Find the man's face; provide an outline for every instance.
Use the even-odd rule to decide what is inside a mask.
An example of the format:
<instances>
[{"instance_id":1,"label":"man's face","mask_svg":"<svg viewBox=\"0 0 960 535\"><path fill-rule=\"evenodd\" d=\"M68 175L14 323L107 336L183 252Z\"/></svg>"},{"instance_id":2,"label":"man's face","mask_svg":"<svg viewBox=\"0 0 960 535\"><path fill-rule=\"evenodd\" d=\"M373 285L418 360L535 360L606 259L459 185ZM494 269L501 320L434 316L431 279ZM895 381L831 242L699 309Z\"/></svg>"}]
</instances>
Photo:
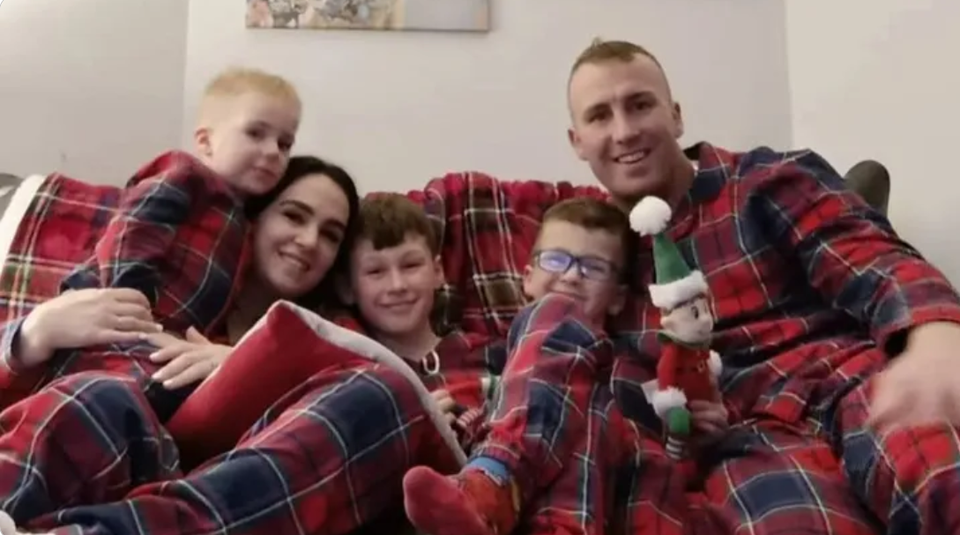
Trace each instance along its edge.
<instances>
[{"instance_id":1,"label":"man's face","mask_svg":"<svg viewBox=\"0 0 960 535\"><path fill-rule=\"evenodd\" d=\"M637 55L629 62L611 60L596 64L583 64L571 77L568 96L572 122L568 137L579 159L586 161L599 181L616 199L631 205L644 196L667 192L672 172L684 158L678 139L683 133L683 124L679 106L673 102L667 81L660 67L649 56Z\"/></svg>"}]
</instances>

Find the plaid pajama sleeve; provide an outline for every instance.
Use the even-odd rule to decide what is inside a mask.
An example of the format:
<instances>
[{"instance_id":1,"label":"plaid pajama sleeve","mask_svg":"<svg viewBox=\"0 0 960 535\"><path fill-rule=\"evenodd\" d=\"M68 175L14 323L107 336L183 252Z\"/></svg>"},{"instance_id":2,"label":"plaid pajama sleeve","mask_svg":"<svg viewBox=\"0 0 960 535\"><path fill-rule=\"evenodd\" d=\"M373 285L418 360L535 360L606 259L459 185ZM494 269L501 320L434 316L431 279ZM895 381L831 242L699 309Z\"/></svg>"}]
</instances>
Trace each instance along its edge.
<instances>
[{"instance_id":1,"label":"plaid pajama sleeve","mask_svg":"<svg viewBox=\"0 0 960 535\"><path fill-rule=\"evenodd\" d=\"M115 216L106 227L95 247L94 256L64 279L63 288L106 287L136 289L148 297L157 319L168 330L181 333L191 326L206 333L219 318L231 298L243 257L246 233L241 203L217 175L189 154L175 151L163 154L139 170L123 192Z\"/></svg>"},{"instance_id":2,"label":"plaid pajama sleeve","mask_svg":"<svg viewBox=\"0 0 960 535\"><path fill-rule=\"evenodd\" d=\"M26 368L19 363L16 353L16 346L21 328L25 317L7 321L0 326L0 390L30 391L44 376L45 371L42 367Z\"/></svg>"},{"instance_id":3,"label":"plaid pajama sleeve","mask_svg":"<svg viewBox=\"0 0 960 535\"><path fill-rule=\"evenodd\" d=\"M751 174L761 216L773 234L771 242L783 244L798 257L811 283L833 307L844 310L871 329L874 340L892 356L902 350L904 333L911 327L934 321L960 322L960 299L951 284L911 246L899 238L887 220L846 187L842 179L822 157L811 151L790 154L783 161Z\"/></svg>"},{"instance_id":4,"label":"plaid pajama sleeve","mask_svg":"<svg viewBox=\"0 0 960 535\"><path fill-rule=\"evenodd\" d=\"M90 256L103 228L112 217L119 197L119 189L111 186L99 186L69 178L60 174L54 174L47 177L38 189L17 229L0 274L0 316L3 320L0 344L0 410L36 391L47 376L47 369L41 366L25 369L16 362L14 347L21 323L39 304L57 295L63 278Z\"/></svg>"},{"instance_id":5,"label":"plaid pajama sleeve","mask_svg":"<svg viewBox=\"0 0 960 535\"><path fill-rule=\"evenodd\" d=\"M169 162L161 160L152 166L148 166L123 192L114 218L106 228L95 250L94 258L65 279L64 286L70 288L102 287L129 288L137 290L147 296L152 306L156 306L158 289L161 284L159 266L171 248L179 226L185 222L193 207L194 195L188 182L198 178L196 174L172 172L177 166L189 165L188 158L179 159L174 152Z\"/></svg>"},{"instance_id":6,"label":"plaid pajama sleeve","mask_svg":"<svg viewBox=\"0 0 960 535\"><path fill-rule=\"evenodd\" d=\"M0 415L0 507L22 526L34 519L70 506L103 503L120 499L132 488L143 482L165 480L178 474L176 447L148 408L138 384L127 378L99 372L77 374L52 383L39 392L11 406Z\"/></svg>"},{"instance_id":7,"label":"plaid pajama sleeve","mask_svg":"<svg viewBox=\"0 0 960 535\"><path fill-rule=\"evenodd\" d=\"M597 383L599 371L612 365L613 344L604 334L589 326L583 319L577 303L563 295L550 295L527 307L515 321L508 336L509 355L489 424L487 438L473 451L473 456L491 458L503 463L517 483L526 503L534 494L552 483L568 461L583 455L577 449L578 440L588 431L590 399Z\"/></svg>"},{"instance_id":8,"label":"plaid pajama sleeve","mask_svg":"<svg viewBox=\"0 0 960 535\"><path fill-rule=\"evenodd\" d=\"M345 534L373 521L384 512L402 502L402 477L410 467L421 464L438 466L439 460L429 457L441 440L409 380L389 367L369 364L326 371L310 378L280 402L281 410L271 410L233 450L210 461L184 477L140 485L121 501L68 508L26 524L32 530L48 530L57 535L104 534L194 535L217 533L223 535L277 535L310 533Z\"/></svg>"}]
</instances>

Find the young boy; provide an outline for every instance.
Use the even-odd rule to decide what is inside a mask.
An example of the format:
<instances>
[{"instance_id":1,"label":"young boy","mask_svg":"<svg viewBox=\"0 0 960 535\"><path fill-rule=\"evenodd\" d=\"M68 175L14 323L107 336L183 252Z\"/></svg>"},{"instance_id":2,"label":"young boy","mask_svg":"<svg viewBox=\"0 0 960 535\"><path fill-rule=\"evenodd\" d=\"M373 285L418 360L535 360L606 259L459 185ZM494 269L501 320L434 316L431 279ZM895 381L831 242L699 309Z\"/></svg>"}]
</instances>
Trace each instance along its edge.
<instances>
[{"instance_id":1,"label":"young boy","mask_svg":"<svg viewBox=\"0 0 960 535\"><path fill-rule=\"evenodd\" d=\"M96 244L92 257L63 280L62 291L93 287L132 288L144 294L150 302L154 318L164 330L182 336L192 327L205 334L221 320L241 279L247 256L244 199L266 193L276 185L285 170L300 120L301 103L295 88L283 78L254 69L230 69L215 77L205 90L200 106L198 126L195 132L196 156L176 150L164 153L138 170L122 192L117 212ZM85 370L113 371L146 380L158 369L148 358L153 349L144 343L129 347L89 348L62 353L46 367L48 379ZM170 414L176 404L156 382L147 393L169 401L154 404L162 420ZM27 367L38 363L22 362Z\"/></svg>"},{"instance_id":2,"label":"young boy","mask_svg":"<svg viewBox=\"0 0 960 535\"><path fill-rule=\"evenodd\" d=\"M619 423L609 423L610 431L602 430L594 414L609 398L609 379L615 348L604 330L607 317L618 314L624 304L626 288L623 284L628 240L632 239L628 217L614 205L590 198L579 198L559 203L546 212L523 282L524 293L535 302L512 323L508 346L509 358L502 379L498 405L488 424L489 434L474 452L473 458L459 474L448 478L427 467L413 468L404 480L405 505L411 522L421 531L435 535L508 534L516 527L521 509L531 509L534 497L545 493L563 477L562 487L546 500L569 500L561 504L546 504L539 511L577 511L600 520L607 505L603 495L607 484L593 480L585 490L587 476L578 476L579 464L611 466L623 461L619 449L630 447L617 442L634 441ZM564 521L558 516L542 522L554 529ZM524 340L516 338L519 331L526 332ZM589 504L580 503L587 492ZM579 526L569 526L570 531L579 531Z\"/></svg>"},{"instance_id":3,"label":"young boy","mask_svg":"<svg viewBox=\"0 0 960 535\"><path fill-rule=\"evenodd\" d=\"M416 370L461 439L461 444L467 452L483 419L486 403L505 362L504 345L483 336L454 332L439 337L431 324L436 292L445 281L438 253L439 245L430 222L421 207L401 194L378 194L364 199L360 207L355 242L351 255L349 285L344 288L344 300L355 308L363 331L402 358Z\"/></svg>"}]
</instances>

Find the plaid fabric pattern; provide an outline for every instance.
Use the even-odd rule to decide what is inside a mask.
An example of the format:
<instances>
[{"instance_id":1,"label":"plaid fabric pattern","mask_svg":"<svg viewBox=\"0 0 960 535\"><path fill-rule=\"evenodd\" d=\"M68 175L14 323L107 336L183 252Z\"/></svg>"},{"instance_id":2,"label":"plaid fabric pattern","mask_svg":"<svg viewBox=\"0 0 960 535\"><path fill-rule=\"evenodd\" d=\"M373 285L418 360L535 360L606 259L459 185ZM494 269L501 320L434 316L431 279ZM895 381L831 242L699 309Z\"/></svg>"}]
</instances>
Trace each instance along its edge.
<instances>
[{"instance_id":1,"label":"plaid fabric pattern","mask_svg":"<svg viewBox=\"0 0 960 535\"><path fill-rule=\"evenodd\" d=\"M52 383L46 388L0 413L0 508L21 524L70 506L104 503L122 499L130 489L142 482L167 480L178 475L176 448L172 440L149 410L144 410L146 402L138 385L128 378L100 372L75 374Z\"/></svg>"},{"instance_id":2,"label":"plaid fabric pattern","mask_svg":"<svg viewBox=\"0 0 960 535\"><path fill-rule=\"evenodd\" d=\"M486 336L455 331L444 336L434 349L434 355L428 355L415 367L429 391L447 390L456 402L463 407L476 407L484 405L490 397L507 359L506 345L500 341L490 339ZM429 371L433 366L437 366L434 372ZM432 360L435 355L436 365Z\"/></svg>"},{"instance_id":3,"label":"plaid fabric pattern","mask_svg":"<svg viewBox=\"0 0 960 535\"><path fill-rule=\"evenodd\" d=\"M246 223L242 204L220 177L193 156L178 150L161 155L137 171L123 191L115 217L104 229L91 257L64 280L64 288L121 287L139 290L150 299L156 319L169 331L183 333L191 326L208 334L229 305L246 259Z\"/></svg>"},{"instance_id":4,"label":"plaid fabric pattern","mask_svg":"<svg viewBox=\"0 0 960 535\"><path fill-rule=\"evenodd\" d=\"M677 208L669 232L690 264L704 272L712 291L711 309L717 319L714 348L723 356L725 370L721 385L729 408L752 425L742 429L743 441L761 443L767 438L766 425L797 428L808 442L785 445L788 437L770 437L775 446L761 455L775 458L777 450L795 448L820 451L833 440L825 432L838 417L836 408L847 393L866 382L901 348L908 328L937 320L960 322L960 300L945 277L896 235L889 222L846 188L838 174L816 153L809 151L782 153L763 148L739 154L701 143L695 154L699 167L692 189ZM421 199L442 233L444 265L454 289L447 292L453 305L445 318L462 321L467 330L502 333L522 307L521 274L544 210L574 192L574 187L554 187L539 183L502 183L484 175L470 173L439 178L413 199ZM641 383L650 378L661 348L656 336L660 315L644 293L636 293L614 327L639 357L615 361L612 379L616 398L624 413L632 419L644 418ZM860 478L860 496L869 496L875 514L894 525L920 525L934 533L937 519L950 519L948 505L932 497L953 490L957 469L930 480L931 490L900 491L882 492L873 479ZM715 479L704 510L734 525L755 526L756 514L743 512L732 482L767 481L761 462L740 461L740 448L719 452L738 461L739 477L727 480L727 490L717 490ZM892 471L899 486L930 477L956 453L945 445L956 432L942 429L920 459L903 454L890 461L888 445L873 448L890 463L911 463ZM805 503L810 516L832 508L843 511L850 502L849 495L831 491L831 482L845 475L834 457L831 476L809 478ZM808 465L787 456L772 463L771 475L790 464L796 488ZM787 507L766 530L798 525L802 514L789 516ZM650 243L642 240L637 265L652 266ZM633 281L638 289L653 281L650 269L640 269ZM815 474L821 454L802 453ZM851 436L870 434L853 423L842 431ZM763 498L777 508L772 482ZM847 525L860 526L860 516L853 513ZM841 524L823 519L813 528ZM799 490L783 503L801 499ZM722 464L711 475L727 473Z\"/></svg>"},{"instance_id":5,"label":"plaid fabric pattern","mask_svg":"<svg viewBox=\"0 0 960 535\"><path fill-rule=\"evenodd\" d=\"M433 353L425 358L417 370L429 391L447 390L458 407L456 411L457 419L452 423L462 446L468 453L482 431L488 409L488 402L497 388L499 378L507 359L506 345L500 341L492 340L485 336L455 331L444 336L437 345ZM436 358L436 363L431 362L431 358Z\"/></svg>"},{"instance_id":6,"label":"plaid fabric pattern","mask_svg":"<svg viewBox=\"0 0 960 535\"><path fill-rule=\"evenodd\" d=\"M38 190L16 232L0 276L0 320L4 321L0 347L0 409L29 394L49 378L45 368L19 369L12 355L13 342L23 317L40 303L59 294L62 279L77 265L86 260L95 246L103 229L112 218L119 199L120 188L106 186L97 186L69 178L61 174L53 174L46 178Z\"/></svg>"},{"instance_id":7,"label":"plaid fabric pattern","mask_svg":"<svg viewBox=\"0 0 960 535\"><path fill-rule=\"evenodd\" d=\"M749 532L764 535L787 533L810 533L862 535L881 533L944 533L950 531L880 531L877 517L870 514L858 500L829 442L812 434L803 425L788 425L770 418L734 427L730 436L739 443L740 452L724 459L709 474L704 484L707 506L723 514L729 533Z\"/></svg>"},{"instance_id":8,"label":"plaid fabric pattern","mask_svg":"<svg viewBox=\"0 0 960 535\"><path fill-rule=\"evenodd\" d=\"M498 460L506 466L517 483L525 503L534 495L554 481L568 460L583 452L577 451L577 443L589 428L587 414L598 379L598 371L611 367L613 356L613 343L602 333L594 329L582 318L576 303L566 296L550 295L530 305L520 313L509 332L507 363L488 424L489 431L485 440L475 448L473 455Z\"/></svg>"},{"instance_id":9,"label":"plaid fabric pattern","mask_svg":"<svg viewBox=\"0 0 960 535\"><path fill-rule=\"evenodd\" d=\"M960 300L948 280L894 233L888 221L845 187L840 177L818 154L808 151L778 153L765 148L736 154L706 145L700 148L699 172L687 197L676 210L669 231L689 262L704 272L712 292L712 311L717 319L713 347L724 360L724 393L743 417L768 415L789 423L799 422L807 411L834 403L838 394L882 368L886 363L883 353L864 351L873 344L895 355L908 328L936 320L960 322ZM618 332L631 337L640 354L658 356L660 345L655 333L660 313L644 295L635 295L618 325ZM641 246L640 266L653 265L649 242ZM642 288L653 282L651 269L638 272Z\"/></svg>"},{"instance_id":10,"label":"plaid fabric pattern","mask_svg":"<svg viewBox=\"0 0 960 535\"><path fill-rule=\"evenodd\" d=\"M161 429L137 387L125 378L105 378L104 374L77 374L52 385L20 405L19 414L31 414L30 423L14 436L5 434L0 467L4 476L0 503L26 530L50 530L57 534L165 534L204 533L243 534L314 533L347 534L401 503L401 479L406 470L419 463L450 469L450 465L432 457L441 440L408 380L394 369L367 362L363 366L352 363L314 375L293 391L232 450L185 475L179 473L170 437Z\"/></svg>"}]
</instances>

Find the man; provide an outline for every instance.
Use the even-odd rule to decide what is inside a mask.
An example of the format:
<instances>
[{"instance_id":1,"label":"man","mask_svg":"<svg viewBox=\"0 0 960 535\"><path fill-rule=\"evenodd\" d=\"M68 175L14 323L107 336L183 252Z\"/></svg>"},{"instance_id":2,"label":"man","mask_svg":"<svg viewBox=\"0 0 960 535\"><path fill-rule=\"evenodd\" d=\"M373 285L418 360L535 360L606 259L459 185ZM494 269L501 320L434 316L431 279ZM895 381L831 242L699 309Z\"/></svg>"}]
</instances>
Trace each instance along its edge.
<instances>
[{"instance_id":1,"label":"man","mask_svg":"<svg viewBox=\"0 0 960 535\"><path fill-rule=\"evenodd\" d=\"M730 439L715 446L716 464L704 473L706 506L732 528L758 533L875 533L879 524L891 533L948 533L960 522L950 497L960 494L960 439L956 427L960 422L960 301L953 287L909 245L899 239L884 218L847 190L836 172L814 151L778 153L766 148L736 154L703 143L686 155L677 141L683 133L683 117L661 65L650 52L630 42L594 42L574 63L568 86L571 146L617 203L628 209L646 195L664 198L675 212L668 233L678 242L686 258L708 277L717 324L714 349L724 356L723 390L739 417ZM448 175L429 184L423 200L443 228L445 264L452 286L463 292L463 327L502 333L519 305L519 270L532 245L542 211L560 199L597 192L562 184L555 186L534 182L498 182L483 175ZM650 367L661 351L655 336L659 315L646 296L638 293L619 324L650 362L623 363L618 398L624 413L631 416L642 399L629 394L638 377L630 369ZM637 289L651 283L652 269L639 269ZM640 266L651 266L649 242L641 244Z\"/></svg>"}]
</instances>

